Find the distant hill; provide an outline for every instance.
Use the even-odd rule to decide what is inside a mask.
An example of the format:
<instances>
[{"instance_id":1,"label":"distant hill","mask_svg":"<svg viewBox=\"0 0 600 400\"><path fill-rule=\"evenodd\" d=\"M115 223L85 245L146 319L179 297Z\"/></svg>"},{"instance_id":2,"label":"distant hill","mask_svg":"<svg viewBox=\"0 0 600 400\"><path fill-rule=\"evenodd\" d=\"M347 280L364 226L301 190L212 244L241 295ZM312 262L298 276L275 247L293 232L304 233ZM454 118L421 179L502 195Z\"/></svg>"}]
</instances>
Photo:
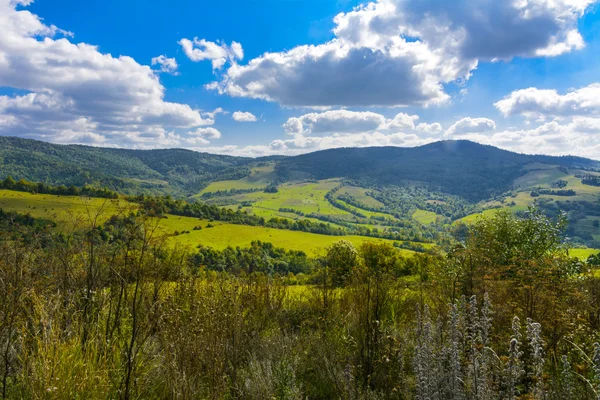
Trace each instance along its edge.
<instances>
[{"instance_id":1,"label":"distant hill","mask_svg":"<svg viewBox=\"0 0 600 400\"><path fill-rule=\"evenodd\" d=\"M209 154L180 149L152 150L138 150L103 148L75 145L57 145L39 141L10 137L0 137L0 178L10 175L17 179L23 178L33 181L40 181L53 184L77 185L92 184L130 193L139 192L181 194L193 192L211 180L242 177L250 171L245 166L255 160L247 158Z\"/></svg>"},{"instance_id":2,"label":"distant hill","mask_svg":"<svg viewBox=\"0 0 600 400\"><path fill-rule=\"evenodd\" d=\"M569 168L596 169L600 168L600 162L577 157L556 157L537 155L524 155L468 141L442 141L414 148L389 147L347 148L325 150L288 158L279 162L278 171L280 176L291 179L295 177L308 176L318 179L325 179L335 177L344 177L354 179L364 184L390 185L421 184L427 186L431 189L457 195L473 201L481 200L510 189L515 179L524 174L523 166L536 162L563 166Z\"/></svg>"},{"instance_id":3,"label":"distant hill","mask_svg":"<svg viewBox=\"0 0 600 400\"><path fill-rule=\"evenodd\" d=\"M442 141L415 148L385 147L331 149L292 157L270 157L259 159L209 154L180 149L150 150L135 150L93 147L76 145L58 145L32 140L0 136L0 178L10 175L17 179L22 178L54 184L78 185L91 184L129 193L168 193L179 196L196 193L209 182L242 178L250 173L250 168L258 162L268 160L277 162L276 172L280 181L311 178L322 179L337 177L353 179L367 185L394 185L417 184L477 201L505 191L510 188L516 178L524 174L523 166L536 162L583 169L600 169L600 162L576 157L557 157L519 154L467 141Z\"/></svg>"}]
</instances>

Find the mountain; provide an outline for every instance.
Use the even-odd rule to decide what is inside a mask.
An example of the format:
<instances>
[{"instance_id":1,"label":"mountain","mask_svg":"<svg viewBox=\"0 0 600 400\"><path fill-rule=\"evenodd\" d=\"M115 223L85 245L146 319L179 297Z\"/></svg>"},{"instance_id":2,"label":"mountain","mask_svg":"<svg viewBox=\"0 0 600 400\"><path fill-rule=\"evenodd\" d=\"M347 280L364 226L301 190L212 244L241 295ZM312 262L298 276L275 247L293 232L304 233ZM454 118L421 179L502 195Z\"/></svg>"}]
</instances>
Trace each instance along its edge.
<instances>
[{"instance_id":1,"label":"mountain","mask_svg":"<svg viewBox=\"0 0 600 400\"><path fill-rule=\"evenodd\" d=\"M414 148L384 147L331 149L292 157L270 157L259 159L209 154L180 149L150 150L138 150L103 148L75 145L58 145L32 140L0 136L0 178L10 175L17 179L22 178L54 184L78 185L93 184L124 192L169 193L175 195L191 195L211 181L243 178L249 174L252 167L262 161L274 161L279 182L300 179L323 179L337 177L352 179L366 185L424 185L431 189L457 195L471 201L478 201L510 189L516 179L526 173L524 167L529 164L542 163L577 169L600 169L600 162L577 157L558 157L520 154L468 141L442 141Z\"/></svg>"},{"instance_id":2,"label":"mountain","mask_svg":"<svg viewBox=\"0 0 600 400\"><path fill-rule=\"evenodd\" d=\"M600 169L600 162L577 157L557 157L520 154L468 141L441 141L414 148L388 147L348 148L325 150L285 159L278 164L278 173L282 176L291 179L295 177L308 176L318 179L344 177L356 180L363 184L393 185L420 184L426 185L431 189L457 195L473 201L481 200L510 189L515 179L524 174L523 166L534 163L541 163L581 169Z\"/></svg>"},{"instance_id":3,"label":"mountain","mask_svg":"<svg viewBox=\"0 0 600 400\"><path fill-rule=\"evenodd\" d=\"M255 160L247 158L202 153L180 149L152 150L136 150L94 147L77 145L57 145L39 141L10 137L0 137L0 178L10 175L17 179L24 178L31 181L80 186L88 183L130 193L139 192L182 194L193 192L211 180L241 177L249 173L248 164Z\"/></svg>"}]
</instances>

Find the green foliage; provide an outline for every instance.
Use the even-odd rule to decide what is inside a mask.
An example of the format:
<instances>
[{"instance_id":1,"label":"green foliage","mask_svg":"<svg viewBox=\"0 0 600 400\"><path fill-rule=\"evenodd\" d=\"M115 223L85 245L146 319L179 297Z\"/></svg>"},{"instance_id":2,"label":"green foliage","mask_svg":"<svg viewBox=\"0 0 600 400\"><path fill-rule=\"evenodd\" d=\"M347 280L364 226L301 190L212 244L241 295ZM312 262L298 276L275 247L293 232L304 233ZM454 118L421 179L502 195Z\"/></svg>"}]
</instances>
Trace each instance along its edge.
<instances>
[{"instance_id":1,"label":"green foliage","mask_svg":"<svg viewBox=\"0 0 600 400\"><path fill-rule=\"evenodd\" d=\"M600 186L600 176L596 175L583 175L581 178L581 182L586 185L595 186Z\"/></svg>"},{"instance_id":2,"label":"green foliage","mask_svg":"<svg viewBox=\"0 0 600 400\"><path fill-rule=\"evenodd\" d=\"M499 265L508 265L514 260L538 259L544 255L553 254L561 250L567 221L563 213L554 221L537 209L531 208L522 219L507 211L499 210L492 218L481 218L476 224L471 227L470 246L484 253L484 257L494 264Z\"/></svg>"},{"instance_id":3,"label":"green foliage","mask_svg":"<svg viewBox=\"0 0 600 400\"><path fill-rule=\"evenodd\" d=\"M415 148L382 147L374 148L355 148L326 150L285 159L279 162L277 170L281 177L291 177L299 173L308 174L316 179L343 177L356 180L366 186L411 186L416 183L426 186L430 189L456 195L472 201L477 201L501 194L510 189L515 179L524 174L523 166L536 162L542 162L564 166L598 168L598 162L572 157L555 157L522 155L467 141L443 141Z\"/></svg>"},{"instance_id":4,"label":"green foliage","mask_svg":"<svg viewBox=\"0 0 600 400\"><path fill-rule=\"evenodd\" d=\"M335 243L327 249L325 260L326 265L329 270L333 286L343 286L353 273L355 268L358 266L358 252L351 242L342 240Z\"/></svg>"},{"instance_id":5,"label":"green foliage","mask_svg":"<svg viewBox=\"0 0 600 400\"><path fill-rule=\"evenodd\" d=\"M0 183L0 189L6 189L31 193L75 196L79 195L89 197L108 198L115 199L119 197L117 193L106 188L98 189L88 185L81 188L78 188L72 185L69 188L63 185L57 186L48 185L42 182L34 183L21 178L17 183L9 175L5 180Z\"/></svg>"},{"instance_id":6,"label":"green foliage","mask_svg":"<svg viewBox=\"0 0 600 400\"><path fill-rule=\"evenodd\" d=\"M11 176L54 185L107 187L116 191L134 194L143 193L163 193L194 194L210 181L223 179L240 178L249 173L248 165L253 159L208 154L179 149L141 151L137 150L102 148L74 145L63 146L32 140L0 136L0 176Z\"/></svg>"},{"instance_id":7,"label":"green foliage","mask_svg":"<svg viewBox=\"0 0 600 400\"><path fill-rule=\"evenodd\" d=\"M67 235L50 230L42 235L23 235L0 242L0 392L3 398L132 398L365 399L495 399L500 398L595 399L600 375L599 320L600 280L592 274L560 271L573 260L561 256L559 238L562 225L533 211L524 218L500 213L490 221L480 221L451 258L423 254L405 258L390 244L371 243L355 248L344 242L333 245L323 259L310 260L304 253L275 248L271 244L255 242L248 248L216 252L206 248L184 251L171 247L157 228L159 219L133 214L111 218L105 224ZM286 287L277 276L293 270L329 277L312 286ZM480 295L451 295L453 270L463 261L458 289L484 293ZM484 279L469 286L470 258L487 269ZM22 230L37 232L34 220L23 217ZM343 287L333 287L333 271L343 280ZM529 300L536 306L530 315Z\"/></svg>"},{"instance_id":8,"label":"green foliage","mask_svg":"<svg viewBox=\"0 0 600 400\"><path fill-rule=\"evenodd\" d=\"M266 193L277 193L278 191L278 189L276 185L272 184L268 186L264 189L265 194Z\"/></svg>"},{"instance_id":9,"label":"green foliage","mask_svg":"<svg viewBox=\"0 0 600 400\"><path fill-rule=\"evenodd\" d=\"M199 245L199 252L193 255L190 261L194 267L215 271L224 272L236 275L248 275L259 273L271 276L279 275L284 276L291 274L309 274L313 268L313 263L303 251L294 251L275 247L270 243L266 243L259 241L253 241L249 248L229 247L221 251Z\"/></svg>"}]
</instances>

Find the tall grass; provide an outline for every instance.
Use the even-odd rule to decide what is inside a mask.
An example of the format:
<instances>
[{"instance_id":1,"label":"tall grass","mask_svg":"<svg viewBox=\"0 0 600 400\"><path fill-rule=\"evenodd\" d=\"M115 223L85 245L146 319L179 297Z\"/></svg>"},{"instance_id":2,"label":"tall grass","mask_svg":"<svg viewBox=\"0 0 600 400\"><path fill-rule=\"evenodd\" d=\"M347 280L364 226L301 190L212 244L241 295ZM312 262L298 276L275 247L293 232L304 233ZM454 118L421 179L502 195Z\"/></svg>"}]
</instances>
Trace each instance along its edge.
<instances>
[{"instance_id":1,"label":"tall grass","mask_svg":"<svg viewBox=\"0 0 600 400\"><path fill-rule=\"evenodd\" d=\"M512 278L497 277L492 285L487 277L452 276L451 264L457 261L424 256L406 260L386 244L367 244L346 258L332 253L329 260L322 260L321 283L292 296L278 278L260 275L243 278L202 271L185 251L166 246L152 219L129 216L67 236L49 231L13 234L0 238L0 370L2 398L45 399L333 399L597 399L600 392L600 347L595 343L598 325L597 303L600 283L592 274L564 278L569 295L539 297L545 301L552 298L552 314L546 307L508 306L532 290ZM521 280L530 285L532 277Z\"/></svg>"}]
</instances>

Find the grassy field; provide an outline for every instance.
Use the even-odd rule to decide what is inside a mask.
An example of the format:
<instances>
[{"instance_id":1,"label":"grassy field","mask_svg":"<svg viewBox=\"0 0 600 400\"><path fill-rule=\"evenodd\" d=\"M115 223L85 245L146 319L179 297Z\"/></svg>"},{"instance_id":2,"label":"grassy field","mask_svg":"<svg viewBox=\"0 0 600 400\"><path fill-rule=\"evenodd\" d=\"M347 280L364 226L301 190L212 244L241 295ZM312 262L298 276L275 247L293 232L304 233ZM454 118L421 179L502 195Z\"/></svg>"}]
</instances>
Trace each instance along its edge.
<instances>
[{"instance_id":1,"label":"grassy field","mask_svg":"<svg viewBox=\"0 0 600 400\"><path fill-rule=\"evenodd\" d=\"M551 183L569 176L560 170L555 166L544 164L536 163L525 167L528 171L527 173L519 178L514 182L515 186L519 186L523 188L527 188L536 186L545 187L550 187Z\"/></svg>"},{"instance_id":2,"label":"grassy field","mask_svg":"<svg viewBox=\"0 0 600 400\"><path fill-rule=\"evenodd\" d=\"M279 186L277 193L254 192L222 197L214 201L221 205L230 203L232 208L242 203L250 203L251 205L244 205L243 210L266 219L274 217L296 220L305 218L315 222L320 220L300 215L318 214L326 216L332 216L343 221L353 223L357 226L365 226L356 216L349 212L333 206L325 197L331 190L336 188L342 182L338 179L330 179L316 182L290 183ZM344 186L336 193L336 197L342 194L350 194L363 205L376 208L384 207L382 203L367 195L367 189L353 186ZM381 212L372 211L359 208L337 199L341 203L346 207L362 214L367 217L382 218L393 221L398 220L391 215ZM368 227L380 227L375 219ZM290 211L280 211L280 209L295 210L296 214Z\"/></svg>"},{"instance_id":3,"label":"grassy field","mask_svg":"<svg viewBox=\"0 0 600 400\"><path fill-rule=\"evenodd\" d=\"M353 186L343 186L336 194L345 194L349 195L353 197L361 204L369 207L378 208L383 208L384 204L372 197L367 194L368 190L364 188Z\"/></svg>"},{"instance_id":4,"label":"grassy field","mask_svg":"<svg viewBox=\"0 0 600 400\"><path fill-rule=\"evenodd\" d=\"M385 241L391 243L393 241L356 236L332 236L315 234L297 231L283 230L254 226L248 226L206 221L190 217L169 215L159 221L159 228L163 234L172 235L176 232L190 231L190 233L180 234L169 240L182 245L193 247L201 245L222 249L229 246L235 246L245 247L255 240L270 242L279 247L304 251L311 255L321 254L325 249L333 243L340 240L347 240L358 246L367 241ZM0 190L0 208L9 211L28 213L37 218L51 219L66 227L72 227L78 224L82 226L88 226L91 219L98 215L98 223L103 222L112 215L119 213L126 213L135 209L136 205L120 200L108 200L95 198L89 199L73 196L38 195L28 193L4 190ZM202 226L202 230L193 230L198 226ZM406 254L413 253L406 250L401 251ZM208 228L209 223L214 227Z\"/></svg>"},{"instance_id":5,"label":"grassy field","mask_svg":"<svg viewBox=\"0 0 600 400\"><path fill-rule=\"evenodd\" d=\"M9 211L14 211L22 213L28 213L35 217L52 220L62 225L71 226L81 224L88 224L95 219L100 223L104 221L111 216L120 213L126 213L138 207L123 200L118 200L94 198L86 198L74 196L63 196L40 194L35 194L6 190L0 190L0 208Z\"/></svg>"},{"instance_id":6,"label":"grassy field","mask_svg":"<svg viewBox=\"0 0 600 400\"><path fill-rule=\"evenodd\" d=\"M387 220L393 221L397 221L397 218L389 214L381 212L376 212L356 207L342 200L337 199L337 201L349 209L353 210L369 218L373 217L374 218L383 218Z\"/></svg>"},{"instance_id":7,"label":"grassy field","mask_svg":"<svg viewBox=\"0 0 600 400\"><path fill-rule=\"evenodd\" d=\"M434 212L423 210L418 209L413 213L412 218L418 222L425 225L436 222L436 219L440 216Z\"/></svg>"},{"instance_id":8,"label":"grassy field","mask_svg":"<svg viewBox=\"0 0 600 400\"><path fill-rule=\"evenodd\" d=\"M169 218L161 220L160 225L165 232L170 233L190 230L189 234L181 234L172 239L180 244L192 247L202 245L220 249L230 246L235 247L247 247L254 240L272 243L276 246L294 250L302 250L311 256L322 254L327 247L340 240L348 240L358 247L363 243L371 241L393 243L391 241L358 236L332 236L315 234L297 231L283 230L252 226L218 223L212 222L213 228L206 228L209 222L187 217L169 216ZM202 230L194 231L193 228L198 225L203 226ZM413 252L406 250L401 250L405 255Z\"/></svg>"},{"instance_id":9,"label":"grassy field","mask_svg":"<svg viewBox=\"0 0 600 400\"><path fill-rule=\"evenodd\" d=\"M574 249L570 249L569 251L569 255L573 257L579 258L581 260L586 260L589 256L600 253L600 250L596 249L582 248L576 248Z\"/></svg>"},{"instance_id":10,"label":"grassy field","mask_svg":"<svg viewBox=\"0 0 600 400\"><path fill-rule=\"evenodd\" d=\"M556 166L537 163L529 165L525 168L528 172L513 182L515 186L530 189L518 193L514 196L505 197L503 203L498 201L479 204L481 208L485 208L496 206L510 210L514 212L526 210L528 206L532 205L536 199L544 199L554 201L581 201L596 202L600 200L600 187L596 187L582 184L580 179L574 175L587 172L583 171L572 170L567 174ZM550 189L552 184L560 179L567 182L565 189L571 189L576 192L576 196L541 195L537 197L531 197L530 192L531 188L537 187ZM475 221L479 215L489 216L494 214L497 209L492 208L467 216L458 221L466 223L471 223ZM593 223L593 218L580 223L584 225Z\"/></svg>"},{"instance_id":11,"label":"grassy field","mask_svg":"<svg viewBox=\"0 0 600 400\"><path fill-rule=\"evenodd\" d=\"M282 208L287 208L306 214L314 213L324 215L331 215L346 218L350 220L354 219L353 215L347 212L334 207L325 199L325 195L340 184L340 180L336 179L332 179L317 182L285 184L278 187L278 192L274 193L256 192L236 195L217 199L221 202L236 204L244 202L249 202L253 204L249 207L244 208L249 212L266 218L277 217L285 217L296 218L288 214L283 216L279 209Z\"/></svg>"},{"instance_id":12,"label":"grassy field","mask_svg":"<svg viewBox=\"0 0 600 400\"><path fill-rule=\"evenodd\" d=\"M260 189L265 188L273 182L276 178L276 174L274 170L275 164L273 163L266 164L268 165L253 168L249 176L245 178L237 180L229 180L214 182L202 190L199 195L194 197L199 197L204 193L235 189Z\"/></svg>"}]
</instances>

